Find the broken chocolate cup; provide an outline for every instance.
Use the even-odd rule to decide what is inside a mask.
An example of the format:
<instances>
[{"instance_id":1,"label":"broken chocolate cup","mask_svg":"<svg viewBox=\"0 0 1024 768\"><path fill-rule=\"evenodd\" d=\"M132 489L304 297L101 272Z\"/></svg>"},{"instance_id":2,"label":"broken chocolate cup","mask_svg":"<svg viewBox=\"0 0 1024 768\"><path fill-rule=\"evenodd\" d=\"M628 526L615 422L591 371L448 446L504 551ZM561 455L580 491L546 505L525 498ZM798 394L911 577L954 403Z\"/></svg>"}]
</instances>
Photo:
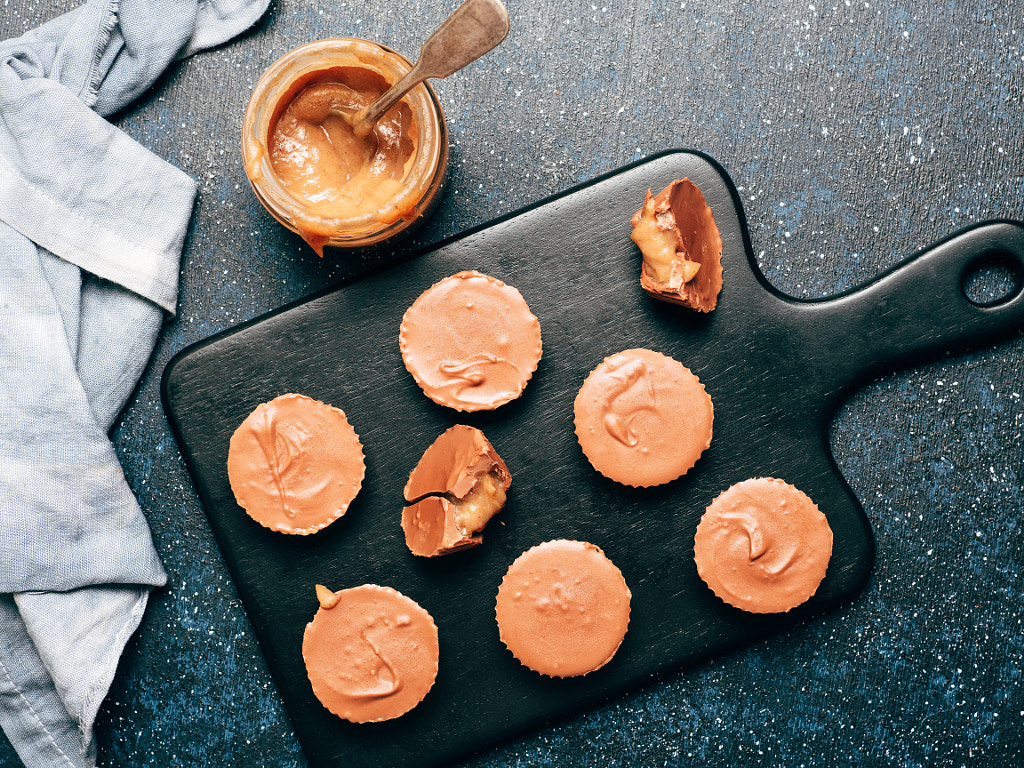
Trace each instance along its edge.
<instances>
[{"instance_id":1,"label":"broken chocolate cup","mask_svg":"<svg viewBox=\"0 0 1024 768\"><path fill-rule=\"evenodd\" d=\"M701 312L709 312L715 308L722 285L722 239L712 212L699 188L687 178L672 182L655 197L648 189L643 208L632 217L632 239L642 252L641 287L654 298L688 307Z\"/></svg>"},{"instance_id":2,"label":"broken chocolate cup","mask_svg":"<svg viewBox=\"0 0 1024 768\"><path fill-rule=\"evenodd\" d=\"M480 544L482 540L480 533L489 521L504 505L511 478L509 471L481 430L465 425L456 425L440 435L424 453L405 486L404 496L409 505L403 510L402 525L408 547L415 556L430 557L449 553Z\"/></svg>"}]
</instances>

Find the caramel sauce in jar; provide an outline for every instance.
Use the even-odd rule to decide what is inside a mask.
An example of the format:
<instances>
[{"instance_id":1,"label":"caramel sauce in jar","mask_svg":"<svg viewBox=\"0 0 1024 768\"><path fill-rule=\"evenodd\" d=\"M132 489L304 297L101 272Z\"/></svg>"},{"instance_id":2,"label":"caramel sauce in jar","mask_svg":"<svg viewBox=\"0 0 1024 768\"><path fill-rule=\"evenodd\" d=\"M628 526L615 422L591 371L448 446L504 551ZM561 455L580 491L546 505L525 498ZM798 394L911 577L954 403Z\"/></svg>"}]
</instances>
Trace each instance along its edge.
<instances>
[{"instance_id":1,"label":"caramel sauce in jar","mask_svg":"<svg viewBox=\"0 0 1024 768\"><path fill-rule=\"evenodd\" d=\"M447 169L448 145L443 113L433 89L425 82L416 86L380 119L369 136L358 138L341 115L366 107L413 66L399 54L375 43L350 37L313 42L291 51L269 67L255 86L243 121L242 150L246 173L257 198L280 223L304 238L321 256L325 246L346 248L374 245L408 231L428 214L441 197Z\"/></svg>"}]
</instances>

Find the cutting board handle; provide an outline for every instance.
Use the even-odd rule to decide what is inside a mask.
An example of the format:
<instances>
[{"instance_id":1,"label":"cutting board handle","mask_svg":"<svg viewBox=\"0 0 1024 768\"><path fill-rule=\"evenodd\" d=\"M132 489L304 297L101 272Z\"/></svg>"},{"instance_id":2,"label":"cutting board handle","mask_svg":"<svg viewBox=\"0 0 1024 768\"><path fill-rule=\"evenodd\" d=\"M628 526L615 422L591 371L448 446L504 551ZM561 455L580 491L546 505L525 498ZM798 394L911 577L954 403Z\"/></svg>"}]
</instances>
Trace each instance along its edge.
<instances>
[{"instance_id":1,"label":"cutting board handle","mask_svg":"<svg viewBox=\"0 0 1024 768\"><path fill-rule=\"evenodd\" d=\"M808 306L809 311L824 313L815 320L841 330L848 348L847 365L832 367L832 381L827 388L836 395L879 375L985 344L990 345L1024 329L1024 224L1010 221L992 221L962 231L899 264L871 282L848 293ZM977 303L968 296L964 285L979 270L993 266L1010 273L1013 283L1011 290L990 304Z\"/></svg>"}]
</instances>

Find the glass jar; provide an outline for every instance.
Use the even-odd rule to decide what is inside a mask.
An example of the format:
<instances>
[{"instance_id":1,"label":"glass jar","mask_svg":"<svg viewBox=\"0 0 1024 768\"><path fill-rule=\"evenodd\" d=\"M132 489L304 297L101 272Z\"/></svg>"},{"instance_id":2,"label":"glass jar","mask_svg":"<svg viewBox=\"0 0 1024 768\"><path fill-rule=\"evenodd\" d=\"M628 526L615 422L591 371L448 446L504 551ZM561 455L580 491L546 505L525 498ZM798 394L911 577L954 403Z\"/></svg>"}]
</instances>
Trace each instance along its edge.
<instances>
[{"instance_id":1,"label":"glass jar","mask_svg":"<svg viewBox=\"0 0 1024 768\"><path fill-rule=\"evenodd\" d=\"M337 38L309 43L289 52L270 66L256 84L243 120L242 151L245 169L255 194L267 211L284 226L302 236L321 256L325 246L344 248L369 246L407 232L429 214L442 195L448 160L448 139L443 113L434 90L425 82L416 85L401 101L412 114L402 145L414 144L401 169L394 174L397 184L377 185L372 191L388 190L384 200L364 203L355 190L356 203L341 203L334 208L320 199L331 195L307 194L277 173L270 148L280 119L294 99L309 86L329 83L360 86L366 78L384 79L382 85L390 86L412 68L410 61L384 46L356 38ZM317 173L305 175L316 180Z\"/></svg>"}]
</instances>

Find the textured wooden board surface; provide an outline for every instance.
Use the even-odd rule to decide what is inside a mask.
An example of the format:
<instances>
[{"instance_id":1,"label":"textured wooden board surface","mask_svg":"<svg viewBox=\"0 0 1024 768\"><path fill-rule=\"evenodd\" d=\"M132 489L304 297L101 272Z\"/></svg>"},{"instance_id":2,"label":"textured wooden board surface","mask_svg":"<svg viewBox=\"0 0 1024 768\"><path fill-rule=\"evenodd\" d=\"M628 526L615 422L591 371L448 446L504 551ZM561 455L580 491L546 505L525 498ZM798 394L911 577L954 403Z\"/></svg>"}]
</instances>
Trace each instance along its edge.
<instances>
[{"instance_id":1,"label":"textured wooden board surface","mask_svg":"<svg viewBox=\"0 0 1024 768\"><path fill-rule=\"evenodd\" d=\"M983 312L961 296L960 272L977 257L998 249L1020 265L1024 239L1015 228L970 235L904 264L868 287L824 302L794 302L769 289L756 269L735 190L721 168L698 154L677 151L640 163L430 251L407 263L268 316L187 350L169 365L164 382L165 402L210 520L312 765L425 765L439 762L607 697L656 675L731 648L850 598L864 582L873 560L873 540L862 509L835 467L828 446L828 426L834 410L852 386L887 368L1010 332L1024 324L1021 302ZM427 401L402 365L397 339L402 314L415 297L437 279L473 267L517 286L541 321L545 356L521 399L490 414L457 414ZM354 727L325 712L308 688L300 653L302 630L316 609L315 583L337 589L369 582L393 586L421 603L434 616L441 633L441 668L436 687L416 711L392 723ZM286 537L263 530L236 507L227 482L225 465L229 435L256 404L292 390L341 406L363 439L369 468L363 490L345 518L312 538ZM634 490L606 481L593 471L579 450L572 429L572 399L587 373L609 354L637 345L663 351L689 366L704 382L716 405L713 445L688 476L659 489ZM521 667L499 643L493 617L494 597L505 569L521 551L549 538L579 538L597 543L620 566L633 592L633 617L625 643L609 666L583 679L560 681L543 678ZM808 605L783 617L758 617L723 606L701 583L692 562L692 535L704 507L731 483L763 474L783 478L809 493L827 515L836 537L827 580ZM510 502L477 549L427 563L406 551L399 526L402 484L424 449L442 430L459 421L483 428L514 474ZM648 299L638 287L639 254L629 238L629 219L646 191L685 175L702 187L723 233L724 287L717 310L708 317Z\"/></svg>"}]
</instances>

